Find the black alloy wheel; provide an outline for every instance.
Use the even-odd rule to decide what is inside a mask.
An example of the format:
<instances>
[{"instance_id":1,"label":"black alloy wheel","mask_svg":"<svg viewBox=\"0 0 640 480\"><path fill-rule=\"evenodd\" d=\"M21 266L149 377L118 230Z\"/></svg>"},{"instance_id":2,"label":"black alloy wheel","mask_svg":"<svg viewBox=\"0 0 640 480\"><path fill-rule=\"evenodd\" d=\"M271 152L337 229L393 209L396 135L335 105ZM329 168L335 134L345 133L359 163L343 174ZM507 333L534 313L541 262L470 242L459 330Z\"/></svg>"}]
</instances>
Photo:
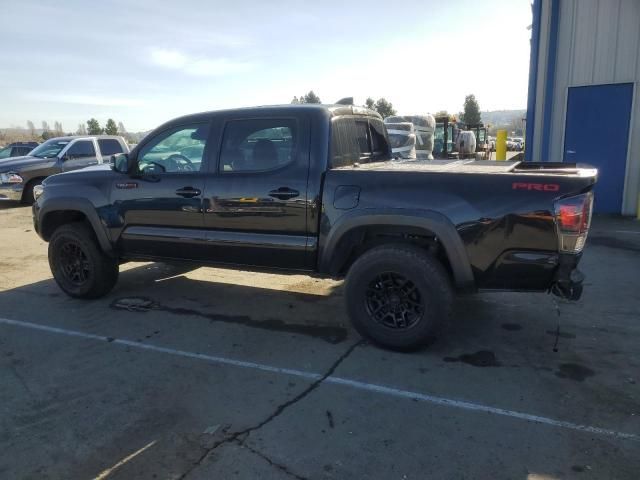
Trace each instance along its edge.
<instances>
[{"instance_id":1,"label":"black alloy wheel","mask_svg":"<svg viewBox=\"0 0 640 480\"><path fill-rule=\"evenodd\" d=\"M79 287L83 286L92 277L92 269L86 253L82 250L82 246L76 242L72 241L67 241L60 247L59 260L62 273L69 282Z\"/></svg>"},{"instance_id":2,"label":"black alloy wheel","mask_svg":"<svg viewBox=\"0 0 640 480\"><path fill-rule=\"evenodd\" d=\"M389 328L401 330L413 327L420 319L425 309L419 289L412 281L397 273L386 272L379 275L369 283L366 293L365 299L367 311L375 321Z\"/></svg>"}]
</instances>

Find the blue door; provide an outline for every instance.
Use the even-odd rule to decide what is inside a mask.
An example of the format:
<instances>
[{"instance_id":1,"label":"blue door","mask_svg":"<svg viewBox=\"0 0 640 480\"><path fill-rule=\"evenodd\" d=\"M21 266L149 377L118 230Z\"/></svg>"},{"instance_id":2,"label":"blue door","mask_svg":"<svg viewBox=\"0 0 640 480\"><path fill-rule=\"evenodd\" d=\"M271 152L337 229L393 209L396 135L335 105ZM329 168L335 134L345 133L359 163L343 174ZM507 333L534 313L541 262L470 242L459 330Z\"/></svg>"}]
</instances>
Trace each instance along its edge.
<instances>
[{"instance_id":1,"label":"blue door","mask_svg":"<svg viewBox=\"0 0 640 480\"><path fill-rule=\"evenodd\" d=\"M632 83L577 87L570 87L568 96L565 133L564 162L585 163L598 168L599 173L595 191L594 211L602 213L621 213L622 206L633 90Z\"/></svg>"}]
</instances>

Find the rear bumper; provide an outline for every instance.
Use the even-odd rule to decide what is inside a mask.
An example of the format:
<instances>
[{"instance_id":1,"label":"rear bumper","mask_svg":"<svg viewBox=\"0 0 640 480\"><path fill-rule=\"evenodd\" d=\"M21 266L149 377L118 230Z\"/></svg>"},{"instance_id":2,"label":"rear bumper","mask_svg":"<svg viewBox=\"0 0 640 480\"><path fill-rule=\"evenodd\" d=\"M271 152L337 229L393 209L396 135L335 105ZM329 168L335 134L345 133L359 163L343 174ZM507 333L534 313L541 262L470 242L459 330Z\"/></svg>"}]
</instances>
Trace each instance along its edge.
<instances>
[{"instance_id":1,"label":"rear bumper","mask_svg":"<svg viewBox=\"0 0 640 480\"><path fill-rule=\"evenodd\" d=\"M584 275L577 267L581 258L581 254L561 254L559 257L559 264L555 275L554 282L551 287L550 292L561 298L574 301L579 299L582 295L583 287Z\"/></svg>"},{"instance_id":2,"label":"rear bumper","mask_svg":"<svg viewBox=\"0 0 640 480\"><path fill-rule=\"evenodd\" d=\"M0 184L0 200L11 200L20 201L22 198L23 189L24 185L20 183L21 184Z\"/></svg>"}]
</instances>

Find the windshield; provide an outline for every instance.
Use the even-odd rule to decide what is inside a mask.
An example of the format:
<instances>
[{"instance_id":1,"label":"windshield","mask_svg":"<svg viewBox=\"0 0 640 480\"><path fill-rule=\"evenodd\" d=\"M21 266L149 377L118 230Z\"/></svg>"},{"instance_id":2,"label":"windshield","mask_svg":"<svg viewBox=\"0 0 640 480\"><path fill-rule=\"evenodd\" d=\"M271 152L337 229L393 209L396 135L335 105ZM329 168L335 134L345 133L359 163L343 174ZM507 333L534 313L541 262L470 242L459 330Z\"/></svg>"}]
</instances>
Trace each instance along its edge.
<instances>
[{"instance_id":1,"label":"windshield","mask_svg":"<svg viewBox=\"0 0 640 480\"><path fill-rule=\"evenodd\" d=\"M49 140L34 149L29 155L40 158L49 158L56 157L60 152L70 141L64 140Z\"/></svg>"}]
</instances>

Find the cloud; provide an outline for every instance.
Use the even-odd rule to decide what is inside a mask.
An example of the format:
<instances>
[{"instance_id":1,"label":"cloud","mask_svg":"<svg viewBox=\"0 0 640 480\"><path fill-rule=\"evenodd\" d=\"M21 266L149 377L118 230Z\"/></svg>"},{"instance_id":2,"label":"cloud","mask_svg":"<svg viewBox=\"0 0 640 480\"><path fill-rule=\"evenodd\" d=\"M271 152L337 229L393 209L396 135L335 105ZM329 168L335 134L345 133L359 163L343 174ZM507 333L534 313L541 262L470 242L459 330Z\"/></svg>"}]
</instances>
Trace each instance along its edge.
<instances>
[{"instance_id":1,"label":"cloud","mask_svg":"<svg viewBox=\"0 0 640 480\"><path fill-rule=\"evenodd\" d=\"M226 58L209 58L190 56L178 50L172 49L155 48L150 51L150 62L154 65L161 67L180 71L188 75L201 76L221 76L229 74L240 73L248 71L253 68L253 64L246 62L239 62L230 60Z\"/></svg>"},{"instance_id":2,"label":"cloud","mask_svg":"<svg viewBox=\"0 0 640 480\"><path fill-rule=\"evenodd\" d=\"M134 98L115 97L95 95L71 94L54 94L28 93L23 96L31 101L61 103L83 105L118 107L128 107L141 106L146 103L142 100Z\"/></svg>"}]
</instances>

